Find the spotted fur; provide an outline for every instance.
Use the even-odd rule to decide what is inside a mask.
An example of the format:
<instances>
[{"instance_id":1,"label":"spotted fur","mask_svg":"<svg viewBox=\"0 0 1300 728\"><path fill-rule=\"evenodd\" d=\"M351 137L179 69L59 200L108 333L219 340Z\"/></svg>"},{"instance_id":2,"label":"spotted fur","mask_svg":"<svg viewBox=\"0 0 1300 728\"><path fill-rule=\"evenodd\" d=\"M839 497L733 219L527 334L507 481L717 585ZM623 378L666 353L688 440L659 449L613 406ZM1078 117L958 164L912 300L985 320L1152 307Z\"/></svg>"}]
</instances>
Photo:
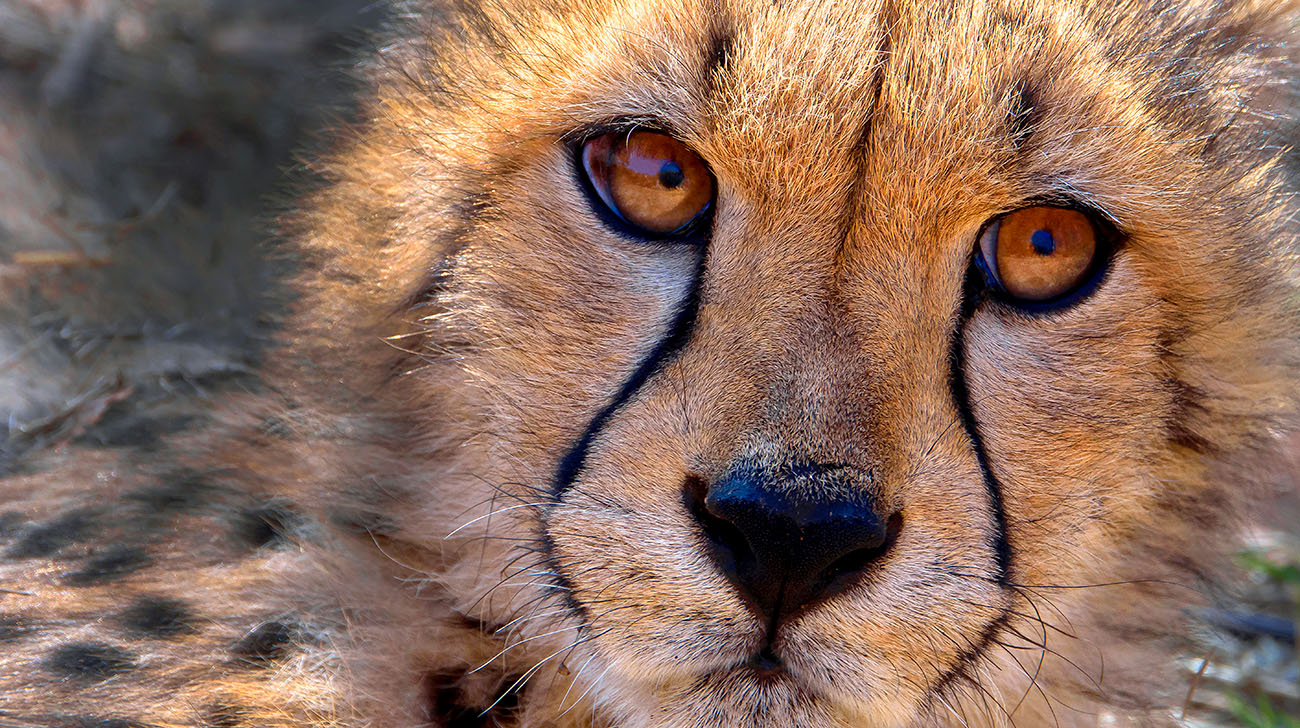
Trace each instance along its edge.
<instances>
[{"instance_id":1,"label":"spotted fur","mask_svg":"<svg viewBox=\"0 0 1300 728\"><path fill-rule=\"evenodd\" d=\"M0 724L23 726L754 726L1091 726L1110 718L1148 726L1175 725L1185 606L1213 596L1249 509L1289 487L1280 459L1294 415L1297 324L1293 3L1245 0L734 2L730 0L495 0L479 3L410 2L364 71L374 93L365 118L314 163L326 181L281 222L303 274L262 394L234 399L160 452L80 449L31 461L27 474L0 482ZM683 488L720 477L737 460L838 462L904 519L896 543L854 588L803 610L771 636L707 555ZM717 214L705 245L646 243L605 227L575 180L574 144L595 130L638 125L669 132L704 157L718 180ZM1075 307L1034 315L981 296L970 277L974 237L990 217L1042 199L1087 206L1123 234L1104 281ZM765 677L745 665L769 641L786 671Z\"/></svg>"}]
</instances>

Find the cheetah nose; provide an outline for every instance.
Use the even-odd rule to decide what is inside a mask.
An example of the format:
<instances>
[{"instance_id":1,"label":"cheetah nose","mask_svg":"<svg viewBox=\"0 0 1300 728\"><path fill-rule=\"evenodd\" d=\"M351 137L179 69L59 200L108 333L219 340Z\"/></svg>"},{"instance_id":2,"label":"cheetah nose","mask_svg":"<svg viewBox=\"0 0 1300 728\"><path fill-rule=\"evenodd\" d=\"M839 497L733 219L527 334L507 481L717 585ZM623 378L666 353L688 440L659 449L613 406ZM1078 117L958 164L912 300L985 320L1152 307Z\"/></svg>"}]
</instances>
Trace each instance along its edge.
<instances>
[{"instance_id":1,"label":"cheetah nose","mask_svg":"<svg viewBox=\"0 0 1300 728\"><path fill-rule=\"evenodd\" d=\"M859 581L867 566L887 552L902 525L901 512L881 519L870 497L843 487L825 488L825 482L813 484L748 468L735 471L710 485L695 477L688 478L686 502L710 542L710 554L723 572L772 629L792 613L843 592Z\"/></svg>"}]
</instances>

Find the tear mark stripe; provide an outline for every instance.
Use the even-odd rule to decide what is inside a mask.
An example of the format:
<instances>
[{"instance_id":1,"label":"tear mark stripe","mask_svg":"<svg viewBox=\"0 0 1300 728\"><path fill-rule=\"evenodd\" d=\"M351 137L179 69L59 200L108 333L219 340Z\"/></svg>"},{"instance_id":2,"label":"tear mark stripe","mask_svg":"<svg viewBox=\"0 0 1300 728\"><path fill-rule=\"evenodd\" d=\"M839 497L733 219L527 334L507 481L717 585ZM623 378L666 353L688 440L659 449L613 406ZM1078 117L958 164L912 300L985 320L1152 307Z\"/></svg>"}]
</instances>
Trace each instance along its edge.
<instances>
[{"instance_id":1,"label":"tear mark stripe","mask_svg":"<svg viewBox=\"0 0 1300 728\"><path fill-rule=\"evenodd\" d=\"M667 335L659 342L626 380L612 400L595 415L576 442L560 460L553 487L557 499L569 490L581 473L592 445L609 420L648 380L673 359L689 340L695 324L699 307L699 291L703 276L707 255L707 246L702 241L696 250L697 260L688 293L672 319Z\"/></svg>"},{"instance_id":2,"label":"tear mark stripe","mask_svg":"<svg viewBox=\"0 0 1300 728\"><path fill-rule=\"evenodd\" d=\"M996 560L998 584L1005 588L1010 584L1011 550L1007 535L1007 527L1002 487L992 471L986 449L972 408L966 380L966 353L964 343L964 330L979 302L979 292L973 284L974 277L969 271L963 290L963 300L958 320L950 347L950 364L949 385L964 429L973 447L992 511L995 533L991 544Z\"/></svg>"}]
</instances>

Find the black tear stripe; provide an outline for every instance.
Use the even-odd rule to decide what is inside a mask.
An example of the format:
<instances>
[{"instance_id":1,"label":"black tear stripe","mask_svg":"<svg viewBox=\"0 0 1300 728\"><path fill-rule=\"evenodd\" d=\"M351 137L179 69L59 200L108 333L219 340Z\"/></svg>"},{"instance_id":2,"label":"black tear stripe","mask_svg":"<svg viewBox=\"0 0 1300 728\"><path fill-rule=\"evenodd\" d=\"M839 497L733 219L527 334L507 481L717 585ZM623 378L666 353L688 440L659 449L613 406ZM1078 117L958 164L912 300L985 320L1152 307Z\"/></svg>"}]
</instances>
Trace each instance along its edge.
<instances>
[{"instance_id":1,"label":"black tear stripe","mask_svg":"<svg viewBox=\"0 0 1300 728\"><path fill-rule=\"evenodd\" d=\"M950 347L950 388L964 428L974 449L993 513L995 532L993 543L997 568L997 583L1004 588L1010 584L1011 550L1007 535L1007 526L1001 485L993 473L971 404L965 376L966 360L964 341L964 330L979 301L980 293L974 282L975 277L969 270L963 288L963 300Z\"/></svg>"},{"instance_id":2,"label":"black tear stripe","mask_svg":"<svg viewBox=\"0 0 1300 728\"><path fill-rule=\"evenodd\" d=\"M659 342L626 380L612 400L595 415L577 441L560 460L552 490L557 500L568 491L581 473L593 442L603 429L611 416L627 402L649 379L674 358L689 340L698 314L700 291L707 255L707 245L702 241L696 244L696 265L688 293L674 316L666 336Z\"/></svg>"},{"instance_id":3,"label":"black tear stripe","mask_svg":"<svg viewBox=\"0 0 1300 728\"><path fill-rule=\"evenodd\" d=\"M988 623L980 633L977 639L961 652L953 665L938 678L928 690L926 694L931 702L946 691L956 682L964 680L974 683L977 679L969 673L992 644L998 644L999 633L1010 623L1011 612L1003 611L998 617Z\"/></svg>"},{"instance_id":4,"label":"black tear stripe","mask_svg":"<svg viewBox=\"0 0 1300 728\"><path fill-rule=\"evenodd\" d=\"M623 404L680 351L689 340L696 321L700 300L700 289L706 265L707 247L705 240L697 243L695 268L687 294L673 318L667 334L637 367L620 388L615 398L595 415L577 441L560 460L552 489L557 502L571 488L583 469L592 444L610 418ZM562 569L556 554L555 545L544 514L541 523L538 543L545 564L560 601L578 620L583 629L590 623L587 608L577 599L574 585Z\"/></svg>"}]
</instances>

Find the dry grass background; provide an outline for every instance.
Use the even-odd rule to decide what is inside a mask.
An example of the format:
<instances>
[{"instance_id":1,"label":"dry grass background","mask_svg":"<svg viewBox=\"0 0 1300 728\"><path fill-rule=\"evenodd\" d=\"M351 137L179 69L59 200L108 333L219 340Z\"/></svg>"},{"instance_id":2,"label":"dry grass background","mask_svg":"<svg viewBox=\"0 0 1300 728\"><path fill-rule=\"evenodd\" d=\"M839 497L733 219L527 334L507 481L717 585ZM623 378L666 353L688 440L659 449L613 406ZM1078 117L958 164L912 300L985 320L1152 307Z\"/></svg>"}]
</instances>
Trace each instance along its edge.
<instances>
[{"instance_id":1,"label":"dry grass background","mask_svg":"<svg viewBox=\"0 0 1300 728\"><path fill-rule=\"evenodd\" d=\"M24 453L79 446L153 447L164 435L202 417L209 400L232 388L256 387L252 372L268 336L276 282L282 273L264 252L267 233L294 149L349 112L353 92L338 71L362 35L382 18L383 6L370 0L0 0L0 473L23 468ZM1204 615L1200 653L1187 658L1190 725L1300 728L1300 692L1294 635L1300 586L1295 527L1260 532L1260 546L1243 595Z\"/></svg>"}]
</instances>

